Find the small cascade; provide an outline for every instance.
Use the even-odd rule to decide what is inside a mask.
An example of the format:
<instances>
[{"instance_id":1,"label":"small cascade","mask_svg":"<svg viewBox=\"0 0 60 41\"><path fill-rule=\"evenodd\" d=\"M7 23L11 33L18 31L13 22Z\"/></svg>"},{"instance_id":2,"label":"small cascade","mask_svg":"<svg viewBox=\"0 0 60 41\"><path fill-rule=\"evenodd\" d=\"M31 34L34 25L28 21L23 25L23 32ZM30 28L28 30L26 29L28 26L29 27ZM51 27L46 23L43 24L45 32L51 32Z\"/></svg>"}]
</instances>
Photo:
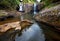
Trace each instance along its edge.
<instances>
[{"instance_id":1,"label":"small cascade","mask_svg":"<svg viewBox=\"0 0 60 41\"><path fill-rule=\"evenodd\" d=\"M34 15L37 14L36 9L37 4L35 2L34 4Z\"/></svg>"},{"instance_id":2,"label":"small cascade","mask_svg":"<svg viewBox=\"0 0 60 41\"><path fill-rule=\"evenodd\" d=\"M24 7L23 0L20 0L19 9L20 12L24 12Z\"/></svg>"},{"instance_id":3,"label":"small cascade","mask_svg":"<svg viewBox=\"0 0 60 41\"><path fill-rule=\"evenodd\" d=\"M38 10L37 4L40 3L41 0L36 0L36 1L33 6L34 10L33 14L34 13L35 16L37 14Z\"/></svg>"},{"instance_id":4,"label":"small cascade","mask_svg":"<svg viewBox=\"0 0 60 41\"><path fill-rule=\"evenodd\" d=\"M19 12L22 14L20 15L21 21L25 18L23 18L24 8L23 0L20 0L19 8Z\"/></svg>"}]
</instances>

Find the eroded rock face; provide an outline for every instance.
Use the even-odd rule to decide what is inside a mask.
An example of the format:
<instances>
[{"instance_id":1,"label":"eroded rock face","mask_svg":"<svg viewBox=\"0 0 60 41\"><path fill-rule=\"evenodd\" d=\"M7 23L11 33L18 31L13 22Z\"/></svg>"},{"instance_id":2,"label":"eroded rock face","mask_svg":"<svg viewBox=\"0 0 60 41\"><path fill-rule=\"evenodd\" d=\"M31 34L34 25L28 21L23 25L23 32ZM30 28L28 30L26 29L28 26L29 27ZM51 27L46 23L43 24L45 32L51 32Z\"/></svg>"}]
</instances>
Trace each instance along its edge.
<instances>
[{"instance_id":1,"label":"eroded rock face","mask_svg":"<svg viewBox=\"0 0 60 41\"><path fill-rule=\"evenodd\" d=\"M0 26L0 32L4 32L8 31L8 30L13 28L18 29L22 30L21 29L21 25L20 27L19 21L17 22L8 23L1 25Z\"/></svg>"},{"instance_id":2,"label":"eroded rock face","mask_svg":"<svg viewBox=\"0 0 60 41\"><path fill-rule=\"evenodd\" d=\"M8 23L0 25L0 41L14 41L15 39L15 35L17 34L21 34L23 29L28 28L29 28L29 25L30 27L33 23L31 21L27 20L23 20L23 21L20 22L20 21Z\"/></svg>"},{"instance_id":3,"label":"eroded rock face","mask_svg":"<svg viewBox=\"0 0 60 41\"><path fill-rule=\"evenodd\" d=\"M20 23L20 21L9 23L5 23L7 24L0 25L0 32L5 32L9 30L10 29L14 28L16 30L20 29L19 30L26 28L26 27L32 25L30 24L34 24L30 21L28 20L24 20L22 21Z\"/></svg>"},{"instance_id":4,"label":"eroded rock face","mask_svg":"<svg viewBox=\"0 0 60 41\"><path fill-rule=\"evenodd\" d=\"M29 25L30 27L33 23L33 22L28 20L24 20L20 22L21 30L26 29L24 28L29 28Z\"/></svg>"},{"instance_id":5,"label":"eroded rock face","mask_svg":"<svg viewBox=\"0 0 60 41\"><path fill-rule=\"evenodd\" d=\"M52 25L56 27L57 25L57 28L60 27L60 5L57 5L57 6L47 9L43 10L40 12L38 12L40 13L36 15L35 18L37 21L41 21ZM60 29L59 28L59 30L60 30Z\"/></svg>"},{"instance_id":6,"label":"eroded rock face","mask_svg":"<svg viewBox=\"0 0 60 41\"><path fill-rule=\"evenodd\" d=\"M1 25L0 26L0 41L14 41L15 37L15 36L19 31L20 33L21 27L19 23L19 21L15 22L6 23Z\"/></svg>"}]
</instances>

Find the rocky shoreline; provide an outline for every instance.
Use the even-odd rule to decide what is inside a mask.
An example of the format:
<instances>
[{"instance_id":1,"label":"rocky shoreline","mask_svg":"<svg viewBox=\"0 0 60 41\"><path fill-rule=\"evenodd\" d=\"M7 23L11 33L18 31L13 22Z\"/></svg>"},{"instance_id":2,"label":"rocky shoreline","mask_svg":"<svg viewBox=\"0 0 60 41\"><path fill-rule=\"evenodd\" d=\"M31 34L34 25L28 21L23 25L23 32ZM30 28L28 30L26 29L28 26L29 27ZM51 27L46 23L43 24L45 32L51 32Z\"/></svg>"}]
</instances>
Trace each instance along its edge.
<instances>
[{"instance_id":1,"label":"rocky shoreline","mask_svg":"<svg viewBox=\"0 0 60 41\"><path fill-rule=\"evenodd\" d=\"M51 8L43 10L40 12L38 12L40 13L36 15L35 18L37 21L46 23L53 26L58 30L60 30L60 5L56 5L58 6L55 6Z\"/></svg>"}]
</instances>

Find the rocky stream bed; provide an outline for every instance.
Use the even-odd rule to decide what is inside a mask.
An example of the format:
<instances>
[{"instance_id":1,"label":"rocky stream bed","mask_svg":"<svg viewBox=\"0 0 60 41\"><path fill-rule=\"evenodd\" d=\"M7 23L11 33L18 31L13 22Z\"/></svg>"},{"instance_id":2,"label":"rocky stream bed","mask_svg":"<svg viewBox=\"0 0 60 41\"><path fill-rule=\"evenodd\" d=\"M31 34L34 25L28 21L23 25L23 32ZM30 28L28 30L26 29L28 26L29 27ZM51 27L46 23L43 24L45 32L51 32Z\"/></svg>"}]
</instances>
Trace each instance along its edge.
<instances>
[{"instance_id":1,"label":"rocky stream bed","mask_svg":"<svg viewBox=\"0 0 60 41\"><path fill-rule=\"evenodd\" d=\"M15 14L16 12L14 14L13 18L9 16L2 17L0 18L0 41L60 41L60 26L59 25L60 25L60 18L59 17L60 17L60 8L59 7L60 7L60 5L57 6L55 7L53 7L53 9L47 9L46 11L45 10L43 11L43 10L41 12L39 12L39 14L38 14L33 18L33 14L32 13L28 13L23 15L24 16L24 20L22 21L20 20L20 16L21 15L20 12L17 12L17 14ZM16 17L15 15L17 15ZM3 21L1 21L2 19ZM57 14L59 14L57 15ZM6 14L7 14L7 13ZM4 16L4 15L3 15ZM18 16L18 17L17 17Z\"/></svg>"}]
</instances>

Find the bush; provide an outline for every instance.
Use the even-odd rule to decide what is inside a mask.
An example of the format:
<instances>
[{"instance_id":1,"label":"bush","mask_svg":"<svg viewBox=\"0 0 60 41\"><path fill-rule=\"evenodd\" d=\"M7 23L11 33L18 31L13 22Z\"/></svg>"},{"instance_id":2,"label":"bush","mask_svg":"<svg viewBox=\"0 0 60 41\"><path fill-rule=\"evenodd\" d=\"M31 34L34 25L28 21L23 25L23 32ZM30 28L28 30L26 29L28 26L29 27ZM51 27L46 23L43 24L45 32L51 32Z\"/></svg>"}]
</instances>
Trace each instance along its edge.
<instances>
[{"instance_id":1,"label":"bush","mask_svg":"<svg viewBox=\"0 0 60 41\"><path fill-rule=\"evenodd\" d=\"M20 0L0 0L0 9L3 8L5 8L16 9L17 5L18 6L20 2ZM24 3L33 2L36 0L23 0Z\"/></svg>"},{"instance_id":2,"label":"bush","mask_svg":"<svg viewBox=\"0 0 60 41\"><path fill-rule=\"evenodd\" d=\"M0 0L0 7L7 8L11 8L15 9L18 3L19 2L16 2L20 0Z\"/></svg>"},{"instance_id":3,"label":"bush","mask_svg":"<svg viewBox=\"0 0 60 41\"><path fill-rule=\"evenodd\" d=\"M59 1L60 1L60 0L42 0L42 2L44 2L47 7L49 4L55 3Z\"/></svg>"}]
</instances>

